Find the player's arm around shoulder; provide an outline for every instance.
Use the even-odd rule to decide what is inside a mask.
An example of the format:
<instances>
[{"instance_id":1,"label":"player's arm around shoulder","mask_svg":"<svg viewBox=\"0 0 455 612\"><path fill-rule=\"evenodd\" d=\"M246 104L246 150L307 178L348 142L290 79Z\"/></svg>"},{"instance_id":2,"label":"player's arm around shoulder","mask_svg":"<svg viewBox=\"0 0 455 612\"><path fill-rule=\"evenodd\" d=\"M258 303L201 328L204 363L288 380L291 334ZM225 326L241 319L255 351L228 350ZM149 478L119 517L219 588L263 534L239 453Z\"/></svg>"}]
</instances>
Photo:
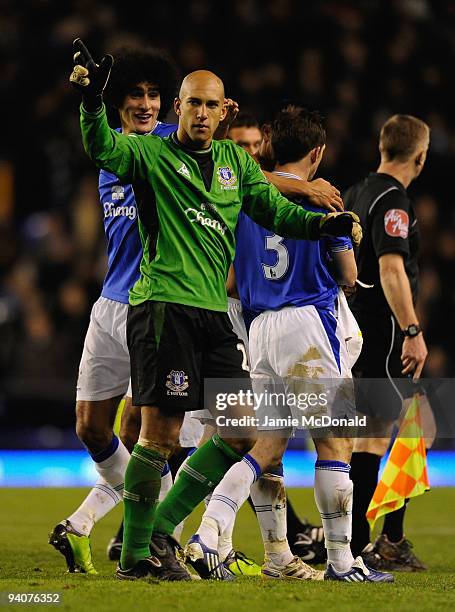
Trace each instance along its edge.
<instances>
[{"instance_id":1,"label":"player's arm around shoulder","mask_svg":"<svg viewBox=\"0 0 455 612\"><path fill-rule=\"evenodd\" d=\"M339 190L324 179L320 178L309 181L302 180L298 181L288 178L263 170L265 175L269 181L276 186L280 193L289 198L306 198L311 204L331 212L344 210L343 203Z\"/></svg>"},{"instance_id":2,"label":"player's arm around shoulder","mask_svg":"<svg viewBox=\"0 0 455 612\"><path fill-rule=\"evenodd\" d=\"M242 200L242 210L258 224L284 237L299 239L303 238L315 240L319 238L319 226L322 214L307 211L301 207L282 196L276 187L270 183L255 160L239 146L233 145L239 161L240 183L240 196Z\"/></svg>"},{"instance_id":3,"label":"player's arm around shoulder","mask_svg":"<svg viewBox=\"0 0 455 612\"><path fill-rule=\"evenodd\" d=\"M358 217L350 212L331 212L326 215L309 211L283 197L275 187L269 183L257 163L244 151L238 153L242 158L242 208L247 215L260 225L275 232L281 236L296 239L302 239L317 240L325 236L352 236L353 241L358 244L362 238L362 233Z\"/></svg>"}]
</instances>

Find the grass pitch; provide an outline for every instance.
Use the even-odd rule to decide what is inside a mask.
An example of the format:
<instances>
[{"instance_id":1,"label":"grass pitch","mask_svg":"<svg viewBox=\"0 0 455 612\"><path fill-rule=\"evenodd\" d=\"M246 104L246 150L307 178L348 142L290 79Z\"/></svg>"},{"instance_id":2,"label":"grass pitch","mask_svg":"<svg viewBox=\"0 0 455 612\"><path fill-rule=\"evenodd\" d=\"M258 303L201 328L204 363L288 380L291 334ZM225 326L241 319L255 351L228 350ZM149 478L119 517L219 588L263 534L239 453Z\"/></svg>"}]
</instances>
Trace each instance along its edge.
<instances>
[{"instance_id":1,"label":"grass pitch","mask_svg":"<svg viewBox=\"0 0 455 612\"><path fill-rule=\"evenodd\" d=\"M388 611L455 610L455 489L436 489L411 502L407 515L407 537L415 543L417 553L429 566L428 572L396 575L396 584L384 585L322 582L306 583L295 581L269 581L258 578L241 578L233 583L208 582L174 583L118 582L113 577L115 565L107 560L105 553L107 542L115 533L121 517L121 508L117 508L95 527L92 538L93 562L101 575L95 577L65 573L64 558L47 543L48 534L54 525L72 512L85 495L85 489L3 489L1 493L0 588L5 604L5 593L57 592L61 594L60 610L89 610L95 612L125 610L227 612L234 612L325 610L361 611L368 610ZM245 505L241 510L234 535L236 548L258 560L262 559L262 547L256 520L250 508ZM301 514L318 522L312 491L294 489L288 494ZM184 539L193 532L200 515L200 510L189 520L184 533ZM55 607L36 604L32 606L35 610ZM24 607L23 603L10 607Z\"/></svg>"}]
</instances>

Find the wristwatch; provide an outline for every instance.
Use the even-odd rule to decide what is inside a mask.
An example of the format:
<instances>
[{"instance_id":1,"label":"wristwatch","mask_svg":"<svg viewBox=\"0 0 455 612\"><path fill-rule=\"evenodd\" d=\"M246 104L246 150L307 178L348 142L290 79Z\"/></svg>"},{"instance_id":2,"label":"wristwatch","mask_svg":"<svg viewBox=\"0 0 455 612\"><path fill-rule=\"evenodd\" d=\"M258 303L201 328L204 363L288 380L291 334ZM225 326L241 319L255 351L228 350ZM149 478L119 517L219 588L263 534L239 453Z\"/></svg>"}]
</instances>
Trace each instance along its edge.
<instances>
[{"instance_id":1,"label":"wristwatch","mask_svg":"<svg viewBox=\"0 0 455 612\"><path fill-rule=\"evenodd\" d=\"M411 338L417 336L420 332L421 334L421 329L419 325L417 324L410 324L406 329L402 330L402 332L405 337L409 337Z\"/></svg>"}]
</instances>

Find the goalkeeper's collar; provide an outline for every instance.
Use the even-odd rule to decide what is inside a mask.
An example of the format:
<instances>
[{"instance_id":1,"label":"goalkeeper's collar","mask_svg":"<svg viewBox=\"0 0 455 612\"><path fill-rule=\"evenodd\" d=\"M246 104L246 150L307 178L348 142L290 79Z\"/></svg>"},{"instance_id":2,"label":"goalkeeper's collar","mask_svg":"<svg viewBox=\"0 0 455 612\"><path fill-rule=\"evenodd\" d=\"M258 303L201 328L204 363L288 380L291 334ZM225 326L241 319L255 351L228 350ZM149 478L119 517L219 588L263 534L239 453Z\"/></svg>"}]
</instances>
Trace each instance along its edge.
<instances>
[{"instance_id":1,"label":"goalkeeper's collar","mask_svg":"<svg viewBox=\"0 0 455 612\"><path fill-rule=\"evenodd\" d=\"M191 155L195 155L202 156L206 155L212 152L212 142L209 147L205 149L199 149L199 150L188 147L184 145L179 141L177 137L176 132L173 132L170 137L175 145L182 149L187 153Z\"/></svg>"}]
</instances>

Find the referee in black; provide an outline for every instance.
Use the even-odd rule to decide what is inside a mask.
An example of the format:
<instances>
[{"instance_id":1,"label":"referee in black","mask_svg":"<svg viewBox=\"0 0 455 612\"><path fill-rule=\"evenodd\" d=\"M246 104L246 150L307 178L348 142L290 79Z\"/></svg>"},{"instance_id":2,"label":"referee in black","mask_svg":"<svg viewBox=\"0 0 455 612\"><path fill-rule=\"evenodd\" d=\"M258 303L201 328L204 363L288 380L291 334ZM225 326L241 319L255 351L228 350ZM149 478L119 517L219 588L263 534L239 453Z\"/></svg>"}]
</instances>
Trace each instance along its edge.
<instances>
[{"instance_id":1,"label":"referee in black","mask_svg":"<svg viewBox=\"0 0 455 612\"><path fill-rule=\"evenodd\" d=\"M374 544L370 544L370 530L365 514L377 484L380 460L388 448L393 424L401 410L403 399L413 396L411 377L419 378L427 356L427 349L415 310L418 285L418 264L419 232L417 218L406 191L409 184L419 176L425 163L429 142L429 127L422 121L410 115L394 115L382 126L379 145L381 160L378 170L350 188L343 197L346 209L356 212L360 218L363 229L363 240L357 252L358 278L362 283L373 287L358 287L351 299L351 307L362 331L364 343L361 354L354 368L354 376L364 380L358 381L357 408L378 423L381 438L358 438L355 443L350 475L354 484L352 549L354 556L361 554L370 566L385 570L416 571L426 569L412 551L410 543L404 537L403 524L406 505L401 509L386 515L382 532Z\"/></svg>"}]
</instances>

